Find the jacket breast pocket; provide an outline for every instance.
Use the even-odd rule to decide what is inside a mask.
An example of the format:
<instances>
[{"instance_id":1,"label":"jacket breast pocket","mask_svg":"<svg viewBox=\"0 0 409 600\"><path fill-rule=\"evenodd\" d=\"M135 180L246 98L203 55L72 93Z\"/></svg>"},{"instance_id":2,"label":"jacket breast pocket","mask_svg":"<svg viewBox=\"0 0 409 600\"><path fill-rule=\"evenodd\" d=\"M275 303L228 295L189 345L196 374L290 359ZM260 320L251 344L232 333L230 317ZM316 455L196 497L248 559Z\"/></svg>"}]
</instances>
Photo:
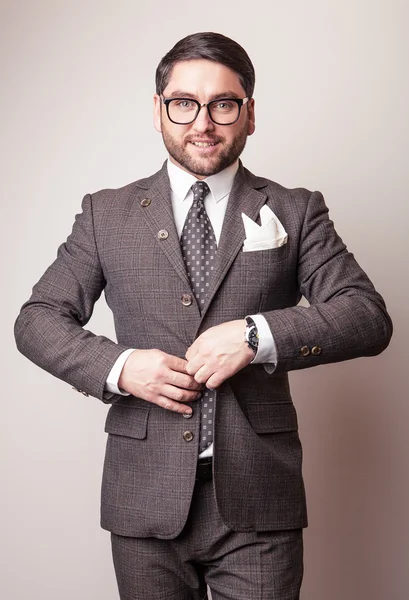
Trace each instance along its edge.
<instances>
[{"instance_id":1,"label":"jacket breast pocket","mask_svg":"<svg viewBox=\"0 0 409 600\"><path fill-rule=\"evenodd\" d=\"M280 262L286 259L288 254L288 242L280 247L276 248L272 248L263 250L241 251L241 260L243 264L256 264L266 266L270 265L274 263Z\"/></svg>"},{"instance_id":2,"label":"jacket breast pocket","mask_svg":"<svg viewBox=\"0 0 409 600\"><path fill-rule=\"evenodd\" d=\"M108 413L105 425L105 432L116 435L139 439L145 439L147 435L147 428L150 409L149 405L145 406L136 406L130 402L128 405L122 400L121 403L117 403L112 406Z\"/></svg>"},{"instance_id":3,"label":"jacket breast pocket","mask_svg":"<svg viewBox=\"0 0 409 600\"><path fill-rule=\"evenodd\" d=\"M298 430L298 421L295 406L290 402L284 403L256 403L247 405L247 413L248 419L254 431L261 434L266 433L274 433L296 431Z\"/></svg>"}]
</instances>

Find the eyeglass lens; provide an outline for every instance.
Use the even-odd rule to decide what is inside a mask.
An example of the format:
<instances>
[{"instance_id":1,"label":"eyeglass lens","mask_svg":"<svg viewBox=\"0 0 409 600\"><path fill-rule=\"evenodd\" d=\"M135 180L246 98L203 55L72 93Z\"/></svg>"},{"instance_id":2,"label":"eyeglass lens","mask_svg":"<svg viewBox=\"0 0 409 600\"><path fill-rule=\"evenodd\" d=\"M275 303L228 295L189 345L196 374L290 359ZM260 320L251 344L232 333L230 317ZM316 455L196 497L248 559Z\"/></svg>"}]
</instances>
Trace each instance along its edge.
<instances>
[{"instance_id":1,"label":"eyeglass lens","mask_svg":"<svg viewBox=\"0 0 409 600\"><path fill-rule=\"evenodd\" d=\"M211 117L217 124L230 124L237 120L239 114L240 108L236 102L229 100L219 100L210 102L207 106ZM187 99L174 99L169 102L168 107L170 119L180 124L186 124L192 122L196 117L199 111L199 108L197 104L191 100Z\"/></svg>"}]
</instances>

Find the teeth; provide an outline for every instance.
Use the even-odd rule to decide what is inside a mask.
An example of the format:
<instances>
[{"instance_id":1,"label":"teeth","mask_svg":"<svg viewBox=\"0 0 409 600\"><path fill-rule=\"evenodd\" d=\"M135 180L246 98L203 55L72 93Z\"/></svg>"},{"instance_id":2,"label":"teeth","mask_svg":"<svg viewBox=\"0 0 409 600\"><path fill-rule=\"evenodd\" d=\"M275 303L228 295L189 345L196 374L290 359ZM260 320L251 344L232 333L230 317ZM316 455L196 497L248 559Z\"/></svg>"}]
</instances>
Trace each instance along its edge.
<instances>
[{"instance_id":1,"label":"teeth","mask_svg":"<svg viewBox=\"0 0 409 600\"><path fill-rule=\"evenodd\" d=\"M191 143L199 147L208 147L216 145L214 144L216 143L211 143L197 142L193 142Z\"/></svg>"}]
</instances>

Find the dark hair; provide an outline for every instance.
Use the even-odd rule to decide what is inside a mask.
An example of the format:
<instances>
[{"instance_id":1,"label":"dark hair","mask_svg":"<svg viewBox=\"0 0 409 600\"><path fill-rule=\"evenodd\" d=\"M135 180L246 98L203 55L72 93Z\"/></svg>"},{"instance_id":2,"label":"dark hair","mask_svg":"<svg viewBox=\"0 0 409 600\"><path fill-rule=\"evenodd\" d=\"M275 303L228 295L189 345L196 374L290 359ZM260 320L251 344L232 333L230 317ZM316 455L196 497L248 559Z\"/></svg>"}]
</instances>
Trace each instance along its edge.
<instances>
[{"instance_id":1,"label":"dark hair","mask_svg":"<svg viewBox=\"0 0 409 600\"><path fill-rule=\"evenodd\" d=\"M189 35L181 40L163 57L158 66L156 72L156 93L160 95L169 83L173 66L180 61L199 59L211 60L224 65L236 72L243 87L248 97L252 97L255 83L255 73L253 65L247 53L238 43L227 37L221 34L210 32L202 32Z\"/></svg>"}]
</instances>

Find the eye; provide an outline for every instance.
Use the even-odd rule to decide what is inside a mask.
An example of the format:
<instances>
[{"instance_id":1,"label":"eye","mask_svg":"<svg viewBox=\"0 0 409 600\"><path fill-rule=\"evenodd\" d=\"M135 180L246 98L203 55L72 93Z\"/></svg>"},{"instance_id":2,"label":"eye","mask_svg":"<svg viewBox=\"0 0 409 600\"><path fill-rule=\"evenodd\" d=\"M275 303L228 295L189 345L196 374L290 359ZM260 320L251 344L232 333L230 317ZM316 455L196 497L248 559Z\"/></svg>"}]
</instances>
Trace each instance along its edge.
<instances>
[{"instance_id":1,"label":"eye","mask_svg":"<svg viewBox=\"0 0 409 600\"><path fill-rule=\"evenodd\" d=\"M175 107L182 109L187 109L196 108L196 104L193 102L187 99L182 99L178 100L173 100L172 103Z\"/></svg>"},{"instance_id":2,"label":"eye","mask_svg":"<svg viewBox=\"0 0 409 600\"><path fill-rule=\"evenodd\" d=\"M215 101L212 105L212 106L216 111L223 112L228 112L232 110L237 106L234 102L227 100L221 100L219 101Z\"/></svg>"}]
</instances>

